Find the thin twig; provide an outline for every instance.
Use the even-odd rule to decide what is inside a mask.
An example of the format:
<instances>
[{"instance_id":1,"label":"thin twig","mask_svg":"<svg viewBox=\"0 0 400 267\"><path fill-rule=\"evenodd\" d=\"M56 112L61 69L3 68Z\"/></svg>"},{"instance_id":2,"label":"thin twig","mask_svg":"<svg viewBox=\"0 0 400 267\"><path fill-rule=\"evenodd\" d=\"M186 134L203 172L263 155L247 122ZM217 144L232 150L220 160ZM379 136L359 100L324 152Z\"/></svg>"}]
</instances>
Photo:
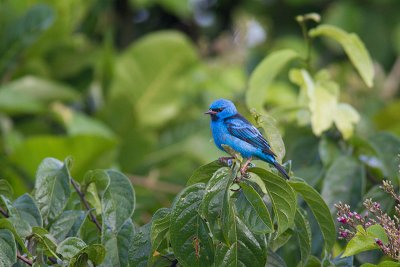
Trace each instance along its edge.
<instances>
[{"instance_id":1,"label":"thin twig","mask_svg":"<svg viewBox=\"0 0 400 267\"><path fill-rule=\"evenodd\" d=\"M92 210L84 195L80 189L79 184L71 178L71 183L78 194L80 198L86 209L89 213L90 220L95 224L100 231L102 230L102 228L100 224L97 220L95 215L92 212Z\"/></svg>"},{"instance_id":2,"label":"thin twig","mask_svg":"<svg viewBox=\"0 0 400 267\"><path fill-rule=\"evenodd\" d=\"M17 252L17 258L30 266L34 265L33 264L33 261L20 254L18 250Z\"/></svg>"}]
</instances>

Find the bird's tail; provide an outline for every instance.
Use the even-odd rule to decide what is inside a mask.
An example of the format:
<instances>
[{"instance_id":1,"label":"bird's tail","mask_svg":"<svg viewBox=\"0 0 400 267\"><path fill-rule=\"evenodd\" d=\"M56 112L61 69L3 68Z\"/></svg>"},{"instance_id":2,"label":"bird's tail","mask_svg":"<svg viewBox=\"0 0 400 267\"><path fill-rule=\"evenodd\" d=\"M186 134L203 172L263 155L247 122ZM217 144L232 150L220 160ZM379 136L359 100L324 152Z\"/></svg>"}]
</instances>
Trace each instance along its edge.
<instances>
[{"instance_id":1,"label":"bird's tail","mask_svg":"<svg viewBox=\"0 0 400 267\"><path fill-rule=\"evenodd\" d=\"M287 179L291 179L290 178L288 174L284 168L284 167L280 165L277 161L274 161L273 164L278 171Z\"/></svg>"}]
</instances>

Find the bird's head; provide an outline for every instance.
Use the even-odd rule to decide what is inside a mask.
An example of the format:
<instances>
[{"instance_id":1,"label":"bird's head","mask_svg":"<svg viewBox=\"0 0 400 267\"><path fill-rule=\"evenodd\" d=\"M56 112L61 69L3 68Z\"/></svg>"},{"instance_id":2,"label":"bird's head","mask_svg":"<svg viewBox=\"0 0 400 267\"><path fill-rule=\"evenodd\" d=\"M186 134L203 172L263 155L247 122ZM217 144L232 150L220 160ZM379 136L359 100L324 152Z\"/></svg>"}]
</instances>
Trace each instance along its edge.
<instances>
[{"instance_id":1,"label":"bird's head","mask_svg":"<svg viewBox=\"0 0 400 267\"><path fill-rule=\"evenodd\" d=\"M223 119L234 115L238 112L237 111L235 106L231 101L223 99L220 99L215 101L211 104L209 110L204 114L208 114L210 115L212 120L214 120Z\"/></svg>"}]
</instances>

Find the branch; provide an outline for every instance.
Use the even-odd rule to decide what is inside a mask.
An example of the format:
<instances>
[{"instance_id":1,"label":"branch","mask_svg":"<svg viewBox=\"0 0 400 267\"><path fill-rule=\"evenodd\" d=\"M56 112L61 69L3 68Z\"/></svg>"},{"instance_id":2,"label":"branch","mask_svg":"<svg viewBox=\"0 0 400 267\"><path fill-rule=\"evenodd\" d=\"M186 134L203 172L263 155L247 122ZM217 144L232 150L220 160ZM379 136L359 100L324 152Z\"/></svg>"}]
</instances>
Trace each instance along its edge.
<instances>
[{"instance_id":1,"label":"branch","mask_svg":"<svg viewBox=\"0 0 400 267\"><path fill-rule=\"evenodd\" d=\"M80 198L86 209L89 213L90 220L96 225L100 232L102 229L102 228L100 224L97 220L96 216L92 213L92 210L84 195L80 189L79 184L71 178L71 183L78 194Z\"/></svg>"},{"instance_id":2,"label":"branch","mask_svg":"<svg viewBox=\"0 0 400 267\"><path fill-rule=\"evenodd\" d=\"M32 260L29 259L19 253L19 251L17 251L17 258L30 266L34 265L33 264Z\"/></svg>"}]
</instances>

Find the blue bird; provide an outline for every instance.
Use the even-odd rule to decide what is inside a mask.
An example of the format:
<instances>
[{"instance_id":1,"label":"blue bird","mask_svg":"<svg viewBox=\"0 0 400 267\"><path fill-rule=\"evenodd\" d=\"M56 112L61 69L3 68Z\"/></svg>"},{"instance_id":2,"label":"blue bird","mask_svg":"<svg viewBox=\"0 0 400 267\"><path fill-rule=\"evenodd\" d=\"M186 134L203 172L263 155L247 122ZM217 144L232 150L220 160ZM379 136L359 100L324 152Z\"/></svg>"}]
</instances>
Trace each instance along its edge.
<instances>
[{"instance_id":1,"label":"blue bird","mask_svg":"<svg viewBox=\"0 0 400 267\"><path fill-rule=\"evenodd\" d=\"M246 161L244 165L239 169L242 175L246 173L248 166L252 159L259 159L273 165L285 178L289 179L289 176L283 167L277 162L276 157L269 144L256 127L238 113L236 107L230 100L220 99L213 102L208 111L204 114L209 114L211 118L211 122L210 124L213 137L215 143L218 148L225 151L222 145L227 145L240 154ZM229 159L233 159L233 157L224 157L223 160Z\"/></svg>"}]
</instances>

